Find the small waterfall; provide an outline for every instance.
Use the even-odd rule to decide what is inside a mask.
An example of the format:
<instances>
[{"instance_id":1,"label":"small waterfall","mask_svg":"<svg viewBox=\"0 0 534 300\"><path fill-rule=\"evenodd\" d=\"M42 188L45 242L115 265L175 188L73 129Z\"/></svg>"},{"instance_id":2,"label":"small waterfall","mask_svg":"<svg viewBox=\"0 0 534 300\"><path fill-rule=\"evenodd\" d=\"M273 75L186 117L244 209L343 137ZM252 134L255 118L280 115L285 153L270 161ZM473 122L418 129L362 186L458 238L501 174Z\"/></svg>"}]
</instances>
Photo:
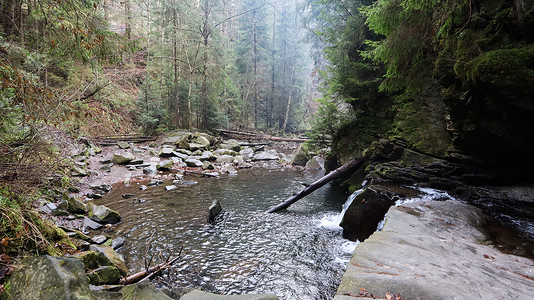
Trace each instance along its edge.
<instances>
[{"instance_id":1,"label":"small waterfall","mask_svg":"<svg viewBox=\"0 0 534 300\"><path fill-rule=\"evenodd\" d=\"M341 230L341 227L339 225L341 222L345 213L350 206L353 201L363 190L364 189L359 189L350 195L347 200L343 205L342 207L342 211L340 213L333 215L326 216L320 220L319 226L322 227L330 229L337 229Z\"/></svg>"}]
</instances>

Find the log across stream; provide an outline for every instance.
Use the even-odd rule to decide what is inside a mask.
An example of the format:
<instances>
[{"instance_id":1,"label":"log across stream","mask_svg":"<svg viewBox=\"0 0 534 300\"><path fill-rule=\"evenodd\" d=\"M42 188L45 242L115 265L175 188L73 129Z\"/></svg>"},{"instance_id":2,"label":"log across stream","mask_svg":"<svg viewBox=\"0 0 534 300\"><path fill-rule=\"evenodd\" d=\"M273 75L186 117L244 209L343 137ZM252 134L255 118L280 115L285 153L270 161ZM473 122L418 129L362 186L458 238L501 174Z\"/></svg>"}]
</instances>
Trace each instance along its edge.
<instances>
[{"instance_id":1,"label":"log across stream","mask_svg":"<svg viewBox=\"0 0 534 300\"><path fill-rule=\"evenodd\" d=\"M126 187L120 184L99 203L119 211L124 219L114 228L113 234L126 237L127 245L119 250L125 257L132 272L143 271L145 246L152 232L156 231L152 243L154 253L161 251L165 258L172 248L178 249L184 245L182 257L174 264L169 273L161 277L162 284L173 286L190 286L221 294L274 293L282 299L332 299L355 245L342 238L341 228L336 226L322 226L322 220L337 217L347 197L345 192L328 184L293 205L289 209L277 214L264 214L268 208L285 200L287 196L302 189L301 182L311 183L322 177L323 171L314 170L300 171L292 169L273 170L255 169L240 170L238 175L218 178L207 178L191 177L185 179L197 181L197 185L181 186L175 191L166 191L164 185L141 191L137 185ZM222 221L214 225L206 223L207 209L214 199L219 199L225 211ZM127 193L135 194L134 198L122 199L121 195Z\"/></svg>"}]
</instances>

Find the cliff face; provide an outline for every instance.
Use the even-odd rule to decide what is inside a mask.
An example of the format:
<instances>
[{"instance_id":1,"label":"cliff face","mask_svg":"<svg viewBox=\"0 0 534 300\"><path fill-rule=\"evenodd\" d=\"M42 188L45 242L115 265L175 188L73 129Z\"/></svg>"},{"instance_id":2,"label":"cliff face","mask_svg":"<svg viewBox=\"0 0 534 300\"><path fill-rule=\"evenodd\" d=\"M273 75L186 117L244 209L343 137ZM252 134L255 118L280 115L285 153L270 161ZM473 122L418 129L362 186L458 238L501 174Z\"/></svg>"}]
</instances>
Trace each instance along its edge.
<instances>
[{"instance_id":1,"label":"cliff face","mask_svg":"<svg viewBox=\"0 0 534 300\"><path fill-rule=\"evenodd\" d=\"M368 162L349 179L342 184L354 190L364 179L391 180L406 182L425 182L440 188L450 188L458 183L481 184L514 183L528 179L529 170L534 166L534 157L530 154L534 146L534 61L534 3L527 1L506 1L485 0L472 2L457 13L449 13L448 19L440 29L449 32L434 39L432 48L424 59L432 64L426 78L426 87L415 94L389 94L363 104L352 104L359 115L356 120L342 128L334 138L332 162L342 163L355 156L365 156ZM467 10L468 22L458 16ZM440 17L430 14L435 19Z\"/></svg>"}]
</instances>

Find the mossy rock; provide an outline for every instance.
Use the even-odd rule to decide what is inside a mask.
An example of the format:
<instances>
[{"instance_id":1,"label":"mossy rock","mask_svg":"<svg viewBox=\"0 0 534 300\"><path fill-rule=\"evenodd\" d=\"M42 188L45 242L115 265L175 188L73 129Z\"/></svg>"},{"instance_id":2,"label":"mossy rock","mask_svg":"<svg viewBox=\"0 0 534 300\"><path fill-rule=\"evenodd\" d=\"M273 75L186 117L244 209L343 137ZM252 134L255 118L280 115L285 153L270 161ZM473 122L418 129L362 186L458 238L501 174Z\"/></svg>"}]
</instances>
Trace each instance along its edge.
<instances>
[{"instance_id":1,"label":"mossy rock","mask_svg":"<svg viewBox=\"0 0 534 300\"><path fill-rule=\"evenodd\" d=\"M121 277L119 270L113 266L103 266L98 268L86 274L89 279L89 282L94 285L113 284L117 284Z\"/></svg>"},{"instance_id":2,"label":"mossy rock","mask_svg":"<svg viewBox=\"0 0 534 300\"><path fill-rule=\"evenodd\" d=\"M475 58L468 63L468 69L470 69L467 80L476 86L480 84L500 93L513 94L521 93L530 95L534 94L534 59L534 45L529 45L524 47L515 49L500 49L487 52Z\"/></svg>"}]
</instances>

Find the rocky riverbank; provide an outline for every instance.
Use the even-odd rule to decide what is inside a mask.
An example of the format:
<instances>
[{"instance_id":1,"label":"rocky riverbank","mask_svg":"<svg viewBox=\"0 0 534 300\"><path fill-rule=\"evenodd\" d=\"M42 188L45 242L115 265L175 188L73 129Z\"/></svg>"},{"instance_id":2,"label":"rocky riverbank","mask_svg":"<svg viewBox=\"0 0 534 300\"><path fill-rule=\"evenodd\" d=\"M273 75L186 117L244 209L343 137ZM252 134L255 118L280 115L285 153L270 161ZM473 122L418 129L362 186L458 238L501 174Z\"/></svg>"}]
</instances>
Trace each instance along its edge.
<instances>
[{"instance_id":1,"label":"rocky riverbank","mask_svg":"<svg viewBox=\"0 0 534 300\"><path fill-rule=\"evenodd\" d=\"M530 299L534 291L534 262L528 258L505 254L498 250L488 236L485 226L488 222L487 216L479 209L460 201L444 201L418 202L389 208L383 230L376 232L363 242L358 245L350 261L334 300L383 297L390 299L418 299Z\"/></svg>"},{"instance_id":2,"label":"rocky riverbank","mask_svg":"<svg viewBox=\"0 0 534 300\"><path fill-rule=\"evenodd\" d=\"M113 239L107 234L121 218L119 213L104 206L94 204L92 200L100 198L113 189L112 184L129 184L138 183L142 189L152 185L173 182L166 190L171 190L178 185L190 182L197 176L218 177L223 174L237 174L238 169L256 167L269 168L294 167L321 168L319 157L312 157L297 143L251 143L234 140L225 140L201 133L177 132L150 143L138 144L119 142L114 146L101 147L86 138L68 146L75 162L72 168L72 176L80 179L72 196L54 201L40 200L35 205L44 218L54 221L69 237L77 251L71 252L66 258L46 256L34 257L26 260L15 270L2 295L2 299L64 298L68 294L87 299L127 299L137 293L136 299L278 299L273 295L220 296L189 289L177 291L159 290L150 285L140 284L129 286L117 285L121 279L131 274L122 257L115 251L124 245L125 239L119 237ZM123 197L133 197L136 195L123 195ZM39 295L33 293L40 290Z\"/></svg>"}]
</instances>

